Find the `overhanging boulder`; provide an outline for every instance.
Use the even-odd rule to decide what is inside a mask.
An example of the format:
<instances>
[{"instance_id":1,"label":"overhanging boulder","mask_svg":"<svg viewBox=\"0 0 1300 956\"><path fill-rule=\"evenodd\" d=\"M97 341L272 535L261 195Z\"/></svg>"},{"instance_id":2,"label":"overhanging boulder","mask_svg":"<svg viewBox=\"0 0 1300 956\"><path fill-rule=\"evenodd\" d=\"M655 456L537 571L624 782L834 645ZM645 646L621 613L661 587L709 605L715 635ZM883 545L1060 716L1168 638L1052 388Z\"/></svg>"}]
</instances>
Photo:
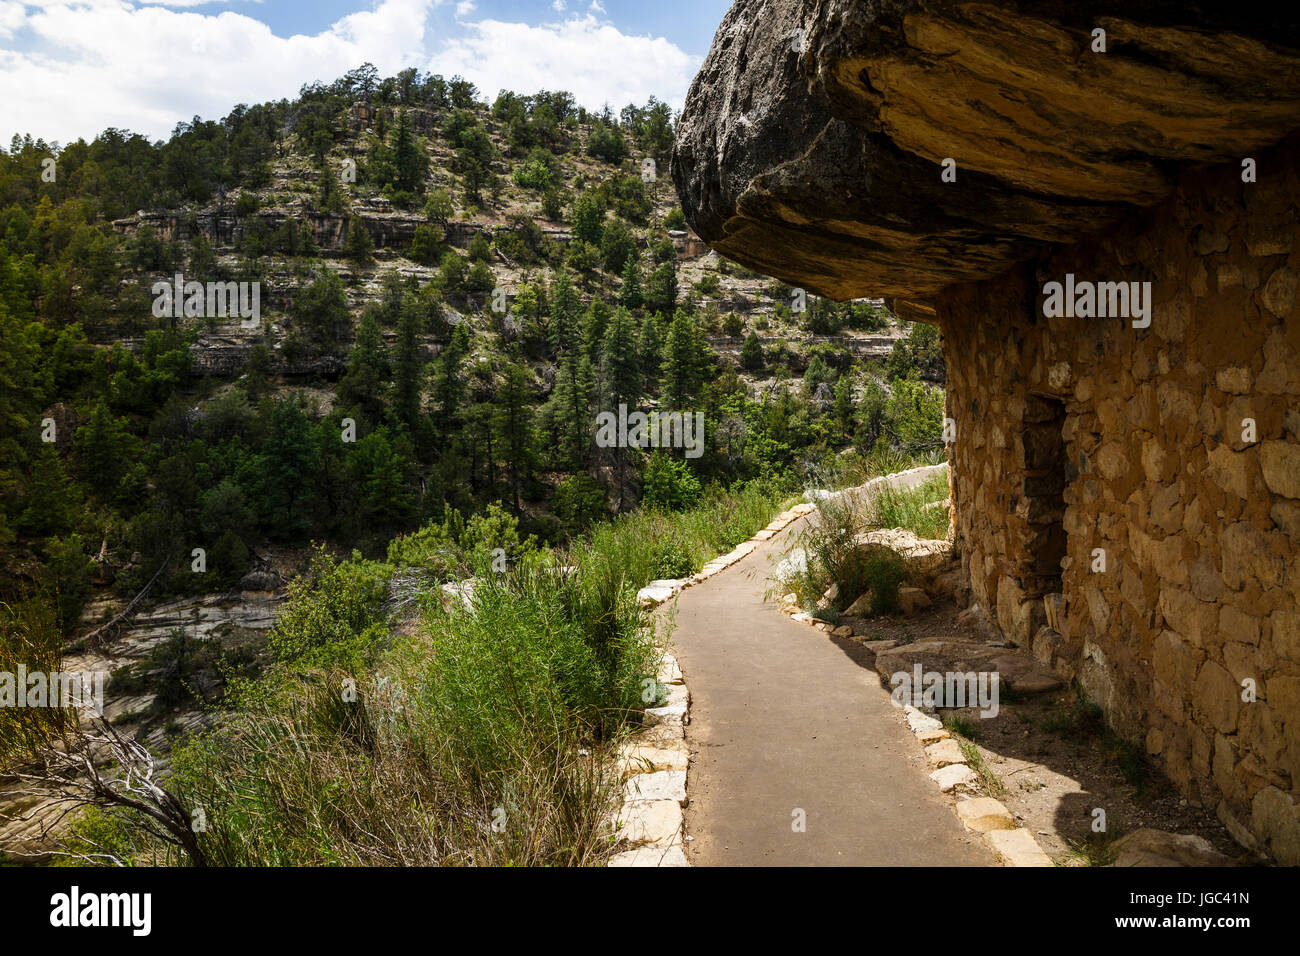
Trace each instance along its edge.
<instances>
[{"instance_id":1,"label":"overhanging boulder","mask_svg":"<svg viewBox=\"0 0 1300 956\"><path fill-rule=\"evenodd\" d=\"M875 295L927 300L948 284L993 276L1046 244L1072 241L1168 194L1176 175L1189 165L1241 160L1300 126L1300 21L1282 7L1239 3L1129 2L855 2L851 0L736 0L724 19L684 105L673 160L673 175L689 222L715 250L748 266L835 299ZM945 158L956 162L956 180L940 178ZM1095 50L1094 30L1105 30L1105 52Z\"/></svg>"}]
</instances>

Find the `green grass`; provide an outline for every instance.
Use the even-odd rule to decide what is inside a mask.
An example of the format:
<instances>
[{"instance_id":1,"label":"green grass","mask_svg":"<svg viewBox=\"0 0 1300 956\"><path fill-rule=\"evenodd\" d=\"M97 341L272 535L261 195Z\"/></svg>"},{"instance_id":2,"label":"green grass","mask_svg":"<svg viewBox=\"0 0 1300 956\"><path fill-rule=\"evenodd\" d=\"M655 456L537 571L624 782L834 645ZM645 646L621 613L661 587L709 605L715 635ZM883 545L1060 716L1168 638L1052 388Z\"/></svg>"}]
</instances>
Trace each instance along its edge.
<instances>
[{"instance_id":1,"label":"green grass","mask_svg":"<svg viewBox=\"0 0 1300 956\"><path fill-rule=\"evenodd\" d=\"M987 764L975 744L965 739L959 739L958 742L967 763L979 778L981 789L989 796L999 796L1005 793L1005 787L1000 778Z\"/></svg>"},{"instance_id":2,"label":"green grass","mask_svg":"<svg viewBox=\"0 0 1300 956\"><path fill-rule=\"evenodd\" d=\"M1117 838L1109 833L1090 833L1086 841L1069 840L1070 856L1089 867L1107 867L1113 865L1117 854L1114 844Z\"/></svg>"},{"instance_id":3,"label":"green grass","mask_svg":"<svg viewBox=\"0 0 1300 956\"><path fill-rule=\"evenodd\" d=\"M866 525L881 528L904 528L924 539L944 539L949 529L949 514L947 509L925 507L933 503L943 501L949 494L948 479L946 474L929 479L915 489L901 490L883 488L872 496L865 519Z\"/></svg>"},{"instance_id":4,"label":"green grass","mask_svg":"<svg viewBox=\"0 0 1300 956\"><path fill-rule=\"evenodd\" d=\"M399 581L393 565L320 556L278 620L269 645L278 658L261 680L231 680L229 709L214 730L186 741L174 751L170 785L187 807L203 807L208 824L200 844L212 865L592 865L602 863L611 848L605 822L621 785L611 770L615 746L643 717L645 680L654 678L657 662L650 617L637 606L636 590L664 572L665 555L694 567L748 538L780 509L785 488L760 484L713 494L689 512L637 512L597 526L566 550L537 552L500 575L480 560L471 614L455 601L442 602L435 578L413 598L405 592L402 613L418 610L420 626L395 633L389 618L394 580L406 588L419 567L406 566ZM139 821L115 816L117 831L97 817L96 837L115 846L129 844L136 860L185 863L145 836Z\"/></svg>"},{"instance_id":5,"label":"green grass","mask_svg":"<svg viewBox=\"0 0 1300 956\"><path fill-rule=\"evenodd\" d=\"M977 729L975 724L964 718L956 715L943 718L942 723L949 732L959 737L971 740L977 736Z\"/></svg>"}]
</instances>

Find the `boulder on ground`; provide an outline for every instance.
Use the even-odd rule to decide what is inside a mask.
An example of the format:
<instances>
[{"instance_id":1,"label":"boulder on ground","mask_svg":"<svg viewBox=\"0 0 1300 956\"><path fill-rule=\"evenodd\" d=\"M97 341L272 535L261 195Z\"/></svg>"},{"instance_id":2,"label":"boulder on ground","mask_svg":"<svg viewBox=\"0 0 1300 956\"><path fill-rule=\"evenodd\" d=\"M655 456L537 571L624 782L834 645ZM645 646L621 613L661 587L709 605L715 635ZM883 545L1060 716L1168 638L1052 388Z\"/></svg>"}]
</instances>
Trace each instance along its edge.
<instances>
[{"instance_id":1,"label":"boulder on ground","mask_svg":"<svg viewBox=\"0 0 1300 956\"><path fill-rule=\"evenodd\" d=\"M1207 839L1193 834L1178 834L1147 828L1143 828L1123 836L1114 843L1113 847L1116 852L1113 865L1117 867L1176 867L1199 866L1231 866L1236 865L1232 859L1214 849Z\"/></svg>"}]
</instances>

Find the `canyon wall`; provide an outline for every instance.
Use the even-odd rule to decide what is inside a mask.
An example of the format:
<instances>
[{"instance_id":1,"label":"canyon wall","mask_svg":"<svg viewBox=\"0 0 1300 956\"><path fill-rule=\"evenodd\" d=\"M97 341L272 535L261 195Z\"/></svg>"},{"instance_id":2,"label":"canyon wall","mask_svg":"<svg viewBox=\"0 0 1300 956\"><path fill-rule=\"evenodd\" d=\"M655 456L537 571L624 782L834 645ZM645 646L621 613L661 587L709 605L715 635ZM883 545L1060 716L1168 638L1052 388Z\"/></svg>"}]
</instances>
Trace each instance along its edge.
<instances>
[{"instance_id":1,"label":"canyon wall","mask_svg":"<svg viewBox=\"0 0 1300 956\"><path fill-rule=\"evenodd\" d=\"M1002 633L1077 683L1103 707L1114 730L1143 746L1190 802L1216 810L1238 842L1300 865L1300 320L1295 311L1300 261L1300 18L1281 8L1222 2L944 2L940 0L736 0L724 19L684 106L671 168L689 223L716 251L791 284L838 299L883 295L903 318L940 324L948 370L947 397L956 534L970 593ZM1045 285L1075 282L1150 284L1149 315L1072 316L1049 309Z\"/></svg>"}]
</instances>

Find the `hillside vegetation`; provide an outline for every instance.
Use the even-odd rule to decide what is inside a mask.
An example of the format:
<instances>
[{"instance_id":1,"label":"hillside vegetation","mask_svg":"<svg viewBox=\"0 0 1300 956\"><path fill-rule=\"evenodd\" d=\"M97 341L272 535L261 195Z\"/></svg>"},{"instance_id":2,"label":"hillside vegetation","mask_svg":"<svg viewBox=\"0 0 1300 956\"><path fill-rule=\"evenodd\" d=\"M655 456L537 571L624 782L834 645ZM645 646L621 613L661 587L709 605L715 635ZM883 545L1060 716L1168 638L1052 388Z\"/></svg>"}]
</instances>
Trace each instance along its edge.
<instances>
[{"instance_id":1,"label":"hillside vegetation","mask_svg":"<svg viewBox=\"0 0 1300 956\"><path fill-rule=\"evenodd\" d=\"M880 301L832 303L770 281L708 252L686 229L666 172L675 118L659 101L593 115L565 92L501 93L488 104L469 82L410 72L383 79L368 65L289 100L235 109L223 120L182 122L164 143L115 129L62 147L15 136L0 165L0 671L24 661L51 670L92 624L82 613L92 595L117 600L232 591L270 569L302 572L266 647L209 668L225 692L211 733L175 742L174 785L187 804L208 807L207 857L226 863L419 862L589 862L597 859L605 747L639 717L654 656L634 590L654 577L687 575L761 526L800 485L843 481L939 454L943 369L933 328L902 330ZM602 447L596 416L621 409L703 415L700 448ZM260 312L253 318L157 302L179 273L183 283L258 283ZM0 758L22 760L68 723L56 715L0 723ZM159 847L91 814L81 836L124 860ZM171 672L176 701L212 705L223 695L197 694L180 659L121 679L155 683ZM536 830L486 843L476 822L506 801ZM445 601L444 582L478 579L472 602ZM337 704L343 679L359 687L359 709Z\"/></svg>"}]
</instances>

